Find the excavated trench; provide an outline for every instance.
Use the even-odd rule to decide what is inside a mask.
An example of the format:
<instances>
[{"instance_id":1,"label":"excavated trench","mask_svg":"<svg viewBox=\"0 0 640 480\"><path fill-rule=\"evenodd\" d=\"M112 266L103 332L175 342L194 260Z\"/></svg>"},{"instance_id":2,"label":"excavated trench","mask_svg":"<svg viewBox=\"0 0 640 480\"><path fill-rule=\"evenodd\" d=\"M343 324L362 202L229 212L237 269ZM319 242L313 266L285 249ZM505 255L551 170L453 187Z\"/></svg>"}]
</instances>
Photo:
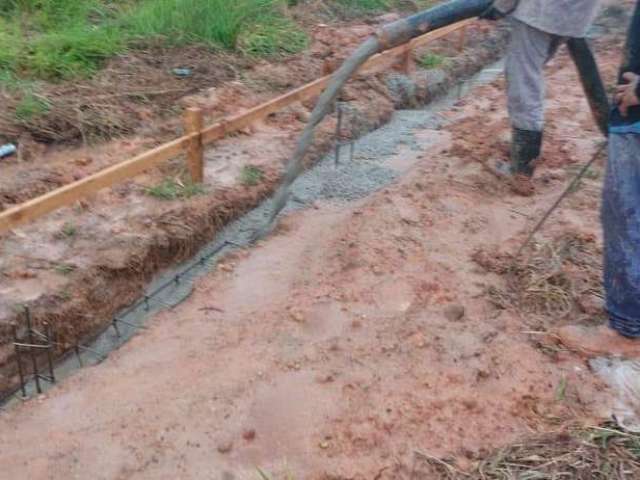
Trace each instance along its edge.
<instances>
[{"instance_id":1,"label":"excavated trench","mask_svg":"<svg viewBox=\"0 0 640 480\"><path fill-rule=\"evenodd\" d=\"M386 125L362 137L354 143L353 152L348 144L341 148L339 157L333 151L294 181L283 215L305 207L312 216L314 202L321 200L348 202L362 198L388 185L419 160L425 153L415 140L415 132L427 128L437 131L449 121L439 113L452 107L473 88L492 82L502 73L501 61L487 67L449 90L425 107L411 110L398 109ZM188 298L197 279L215 267L219 260L235 249L249 247L256 230L268 220L272 210L272 199L268 199L245 215L231 223L189 260L159 276L148 285L145 295L131 306L117 314L114 322L101 332L69 352L54 365L55 377L58 382L71 375L79 368L101 362L109 352L120 347L136 334L156 312L175 306ZM388 86L400 104L407 104L407 99L415 97L415 85L404 75L392 75L387 78ZM16 389L1 402L6 406L21 399L20 389ZM30 380L25 386L27 396L38 394L35 382ZM355 119L346 105L343 122L346 126ZM402 164L390 160L400 151L404 152ZM40 381L43 392L52 385L48 382Z\"/></svg>"}]
</instances>

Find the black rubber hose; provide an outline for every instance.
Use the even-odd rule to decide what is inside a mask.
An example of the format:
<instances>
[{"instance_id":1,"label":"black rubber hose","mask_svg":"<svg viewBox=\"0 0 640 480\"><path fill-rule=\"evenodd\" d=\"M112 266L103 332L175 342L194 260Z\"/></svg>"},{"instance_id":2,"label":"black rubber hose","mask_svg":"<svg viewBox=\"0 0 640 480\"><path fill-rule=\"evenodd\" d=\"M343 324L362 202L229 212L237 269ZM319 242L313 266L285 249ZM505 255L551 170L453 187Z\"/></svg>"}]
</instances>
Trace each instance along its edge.
<instances>
[{"instance_id":1,"label":"black rubber hose","mask_svg":"<svg viewBox=\"0 0 640 480\"><path fill-rule=\"evenodd\" d=\"M441 4L429 9L384 26L376 34L381 42L382 50L395 47L430 31L448 26L463 20L480 16L493 4L493 0L453 0Z\"/></svg>"},{"instance_id":2,"label":"black rubber hose","mask_svg":"<svg viewBox=\"0 0 640 480\"><path fill-rule=\"evenodd\" d=\"M604 84L601 77L600 72L592 51L586 39L582 38L571 38L567 42L570 55L576 65L584 91L594 118L600 130L606 138L608 132L610 109L609 101Z\"/></svg>"},{"instance_id":3,"label":"black rubber hose","mask_svg":"<svg viewBox=\"0 0 640 480\"><path fill-rule=\"evenodd\" d=\"M282 183L273 197L271 214L266 224L255 232L253 236L254 241L266 235L272 229L275 218L284 207L288 199L290 186L303 170L303 159L314 138L314 130L330 111L342 88L352 75L373 55L404 43L430 31L450 25L466 19L478 16L492 5L492 0L452 0L407 18L394 22L383 27L374 35L368 38L341 66L333 75L327 87L319 98L308 123L302 133L292 157L286 167Z\"/></svg>"}]
</instances>

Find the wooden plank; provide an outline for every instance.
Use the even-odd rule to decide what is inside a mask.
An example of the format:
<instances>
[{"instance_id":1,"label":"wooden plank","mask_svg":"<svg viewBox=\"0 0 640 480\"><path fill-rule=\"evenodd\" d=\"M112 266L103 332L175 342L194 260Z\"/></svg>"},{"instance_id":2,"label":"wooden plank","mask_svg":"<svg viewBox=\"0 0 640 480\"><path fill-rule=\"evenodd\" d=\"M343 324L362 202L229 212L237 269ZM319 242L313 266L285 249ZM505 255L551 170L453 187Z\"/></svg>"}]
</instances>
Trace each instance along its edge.
<instances>
[{"instance_id":1,"label":"wooden plank","mask_svg":"<svg viewBox=\"0 0 640 480\"><path fill-rule=\"evenodd\" d=\"M203 129L203 144L209 144L221 138L230 133L236 132L296 102L303 101L320 94L329 83L331 76L327 75L247 111L230 117ZM415 48L444 37L453 32L467 25L474 20L467 20L444 28L427 33L403 45L375 55L361 67L361 71L368 73L381 70L398 61L398 57L402 57Z\"/></svg>"},{"instance_id":2,"label":"wooden plank","mask_svg":"<svg viewBox=\"0 0 640 480\"><path fill-rule=\"evenodd\" d=\"M130 178L161 162L168 160L180 154L185 153L191 140L198 135L186 135L126 161L112 166L89 176L19 205L0 213L0 232L4 232L37 218L58 208L69 205L101 189Z\"/></svg>"},{"instance_id":3,"label":"wooden plank","mask_svg":"<svg viewBox=\"0 0 640 480\"><path fill-rule=\"evenodd\" d=\"M320 94L329 83L331 76L327 75L247 111L240 113L200 130L200 134L191 133L126 161L112 166L95 174L60 188L0 213L0 233L9 230L61 207L66 206L99 190L139 174L157 164L188 151L201 140L199 148L221 138L230 133L238 131L296 102L303 101ZM375 55L364 64L360 71L367 73L377 72L397 62L399 58L404 58L414 49L441 38L470 24L472 19L427 33L400 46ZM197 178L196 165L194 160L192 175ZM191 153L195 156L198 152L194 149Z\"/></svg>"},{"instance_id":4,"label":"wooden plank","mask_svg":"<svg viewBox=\"0 0 640 480\"><path fill-rule=\"evenodd\" d=\"M458 42L458 51L461 52L463 51L466 45L466 36L467 30L466 25L460 30L460 34Z\"/></svg>"},{"instance_id":5,"label":"wooden plank","mask_svg":"<svg viewBox=\"0 0 640 480\"><path fill-rule=\"evenodd\" d=\"M225 120L216 123L204 129L202 133L203 141L205 145L223 137L228 134L245 128L258 120L265 118L269 115L278 111L296 102L303 101L321 93L327 85L331 77L325 76L285 94L242 113L232 116Z\"/></svg>"},{"instance_id":6,"label":"wooden plank","mask_svg":"<svg viewBox=\"0 0 640 480\"><path fill-rule=\"evenodd\" d=\"M203 128L204 123L202 110L197 108L188 108L184 114L184 129L186 134L196 134L197 136L191 140L187 152L187 162L190 173L192 183L202 183L204 179L204 151L201 132Z\"/></svg>"},{"instance_id":7,"label":"wooden plank","mask_svg":"<svg viewBox=\"0 0 640 480\"><path fill-rule=\"evenodd\" d=\"M429 32L404 44L376 55L364 64L361 70L364 73L375 73L387 69L398 61L398 58L403 58L408 52L434 41L445 37L451 33L467 26L475 20L469 19L447 27Z\"/></svg>"}]
</instances>

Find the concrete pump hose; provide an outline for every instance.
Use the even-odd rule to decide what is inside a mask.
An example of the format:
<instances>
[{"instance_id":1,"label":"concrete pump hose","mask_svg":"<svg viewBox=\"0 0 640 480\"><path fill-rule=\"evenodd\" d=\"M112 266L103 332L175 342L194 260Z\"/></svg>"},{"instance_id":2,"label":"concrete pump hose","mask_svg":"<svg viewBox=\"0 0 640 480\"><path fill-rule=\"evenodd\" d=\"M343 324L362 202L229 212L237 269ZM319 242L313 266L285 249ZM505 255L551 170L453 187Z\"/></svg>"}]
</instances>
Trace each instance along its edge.
<instances>
[{"instance_id":1,"label":"concrete pump hose","mask_svg":"<svg viewBox=\"0 0 640 480\"><path fill-rule=\"evenodd\" d=\"M285 206L289 195L289 189L292 183L303 172L303 159L314 138L314 130L330 111L344 85L371 56L404 43L427 32L450 25L469 18L477 17L491 6L493 0L452 0L427 10L384 26L374 35L365 40L333 75L327 87L321 95L299 140L293 155L286 167L282 182L273 198L271 214L266 224L254 233L253 239L257 240L270 232L275 218Z\"/></svg>"},{"instance_id":2,"label":"concrete pump hose","mask_svg":"<svg viewBox=\"0 0 640 480\"><path fill-rule=\"evenodd\" d=\"M609 99L594 56L586 39L582 38L572 38L567 41L567 46L571 57L576 65L584 91L594 118L599 128L605 137L608 136L608 132L610 109Z\"/></svg>"},{"instance_id":3,"label":"concrete pump hose","mask_svg":"<svg viewBox=\"0 0 640 480\"><path fill-rule=\"evenodd\" d=\"M261 238L271 231L276 217L286 205L291 185L304 169L303 159L314 138L314 130L330 111L344 85L370 57L385 50L396 47L430 31L445 27L469 18L477 17L492 6L494 0L451 0L422 12L386 25L360 45L332 76L327 87L321 95L299 140L293 155L286 167L282 182L272 201L271 212L266 224L253 233L253 241ZM587 42L583 39L573 39L568 42L569 49L578 69L591 109L600 129L606 134L609 110L608 99L595 60Z\"/></svg>"}]
</instances>

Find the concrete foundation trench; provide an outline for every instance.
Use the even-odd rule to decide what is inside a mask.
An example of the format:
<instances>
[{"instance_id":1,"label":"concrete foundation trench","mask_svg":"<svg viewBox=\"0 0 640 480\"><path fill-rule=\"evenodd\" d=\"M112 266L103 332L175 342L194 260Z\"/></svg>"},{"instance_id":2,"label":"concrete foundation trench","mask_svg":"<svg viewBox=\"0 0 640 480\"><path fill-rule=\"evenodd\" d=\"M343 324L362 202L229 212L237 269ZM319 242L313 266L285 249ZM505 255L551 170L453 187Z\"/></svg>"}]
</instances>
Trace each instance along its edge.
<instances>
[{"instance_id":1,"label":"concrete foundation trench","mask_svg":"<svg viewBox=\"0 0 640 480\"><path fill-rule=\"evenodd\" d=\"M393 114L384 108L377 113L376 97L365 106L372 111L363 112L359 101L338 101L334 118L340 110L341 124L319 141L310 157L319 159L295 184L286 212L307 207L316 200L329 199L348 201L361 198L393 182L409 165L387 165L385 160L400 148L411 146L416 129L441 126L447 122L437 114L465 96L472 88L493 81L501 71L500 63L496 64L506 46L507 32L504 27L485 35L481 43L472 45L442 68L419 70L410 76L392 72L382 74L386 97L393 101ZM144 326L145 320L160 309L175 305L189 295L194 280L217 264L218 260L235 248L249 246L249 236L268 216L271 201L267 198L256 208L225 226L218 225L214 230L205 225L192 244L181 248L178 257L187 253L190 259L169 269L159 276L154 275L137 299L125 308L112 311L89 300L81 307L75 306L67 310L50 299L39 301L34 305L16 305L14 320L7 322L18 325L17 331L2 329L6 341L36 346L22 349L20 364L24 363L23 374L26 379L37 371L43 378L25 383L24 390L20 386L15 350L10 344L5 346L4 359L0 368L10 380L5 388L4 402L47 389L51 384L50 358L56 358L54 378L59 381L79 367L99 363L112 350L121 345ZM65 334L66 324L78 325L82 336ZM81 327L88 312L92 316L94 327ZM121 278L116 292L126 288L126 279ZM197 247L205 238L208 231L214 238ZM141 270L146 277L154 272L146 267ZM120 301L117 296L106 305L117 305ZM33 327L27 329L27 315ZM92 305L100 309L92 312ZM324 157L317 152L328 152ZM55 327L62 324L62 331ZM261 195L268 196L268 190Z\"/></svg>"},{"instance_id":2,"label":"concrete foundation trench","mask_svg":"<svg viewBox=\"0 0 640 480\"><path fill-rule=\"evenodd\" d=\"M92 478L140 480L162 478L362 480L552 478L603 479L639 476L638 437L607 420L625 413L615 384L603 385L597 373L614 370L627 380L639 366L605 359L593 364L546 339L554 327L565 324L591 325L603 321L599 197L606 160L599 158L530 244L522 259L513 254L586 161L602 143L569 56L562 50L547 68L547 129L542 160L534 178L535 197L518 197L485 166L508 156L509 132L501 61L507 36L504 31L492 31L443 69L418 70L409 77L391 71L375 79L357 79L341 99L342 131L336 136L336 115L329 120L305 173L298 178L274 232L252 245L249 238L267 217L278 173L267 172L264 184L244 189L254 200L215 225L206 214L197 216L163 245L167 252L142 273L148 257L137 258L136 282L123 283L130 261L110 279L118 288L111 292L106 273L101 279L106 301L77 338L64 331L64 310L55 310L47 330L43 304L30 305L32 331L25 329L25 312L16 312L24 376L38 368L40 389L31 378L24 387L28 400L23 402L13 356L4 355L4 371L12 379L0 416L0 448L3 474L9 478ZM606 84L615 81L624 32L605 18L598 24L596 50ZM232 156L242 142L258 142L257 151L273 154L274 143L290 141L270 125L221 143L207 153L209 168L216 169L221 156ZM73 323L92 306L86 301L66 319ZM178 222L179 214L162 212L164 222ZM40 348L50 343L56 348L50 359ZM282 112L281 122L290 122L296 112ZM10 331L5 344L13 351Z\"/></svg>"}]
</instances>

